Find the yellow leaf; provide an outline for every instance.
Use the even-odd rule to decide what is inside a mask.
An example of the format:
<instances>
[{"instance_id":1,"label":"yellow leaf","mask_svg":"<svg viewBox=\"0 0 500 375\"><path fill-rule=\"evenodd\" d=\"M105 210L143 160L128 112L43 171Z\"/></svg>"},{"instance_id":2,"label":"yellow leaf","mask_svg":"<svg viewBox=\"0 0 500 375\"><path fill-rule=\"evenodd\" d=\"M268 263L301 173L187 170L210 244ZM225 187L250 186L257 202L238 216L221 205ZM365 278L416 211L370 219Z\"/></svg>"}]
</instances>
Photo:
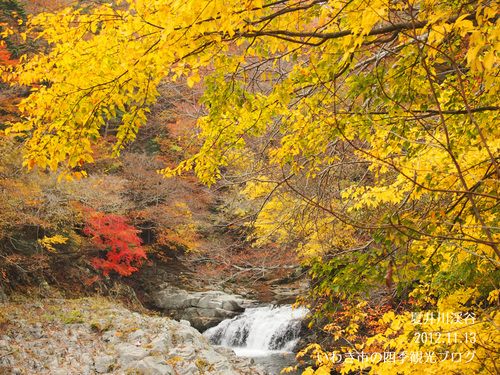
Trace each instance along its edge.
<instances>
[{"instance_id":1,"label":"yellow leaf","mask_svg":"<svg viewBox=\"0 0 500 375\"><path fill-rule=\"evenodd\" d=\"M495 52L494 50L490 50L485 56L483 60L483 63L486 70L491 70L495 61Z\"/></svg>"},{"instance_id":2,"label":"yellow leaf","mask_svg":"<svg viewBox=\"0 0 500 375\"><path fill-rule=\"evenodd\" d=\"M98 24L95 20L93 23L92 21L90 25L91 31L91 32L95 34L97 32Z\"/></svg>"}]
</instances>

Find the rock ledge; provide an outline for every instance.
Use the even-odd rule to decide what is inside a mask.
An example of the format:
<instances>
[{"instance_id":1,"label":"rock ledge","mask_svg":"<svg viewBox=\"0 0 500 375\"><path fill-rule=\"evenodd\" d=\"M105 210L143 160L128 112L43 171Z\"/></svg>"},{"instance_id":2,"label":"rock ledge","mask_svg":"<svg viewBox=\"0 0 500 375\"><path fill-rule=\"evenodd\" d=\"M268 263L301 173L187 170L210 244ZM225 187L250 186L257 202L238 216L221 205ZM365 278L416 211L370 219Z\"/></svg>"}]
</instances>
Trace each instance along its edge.
<instances>
[{"instance_id":1,"label":"rock ledge","mask_svg":"<svg viewBox=\"0 0 500 375\"><path fill-rule=\"evenodd\" d=\"M221 291L189 292L166 283L161 285L159 290L153 293L153 302L155 307L178 320L187 320L197 329L201 332L218 324L224 319L231 318L243 312L245 308L255 305L255 301L244 299L241 295L227 294Z\"/></svg>"}]
</instances>

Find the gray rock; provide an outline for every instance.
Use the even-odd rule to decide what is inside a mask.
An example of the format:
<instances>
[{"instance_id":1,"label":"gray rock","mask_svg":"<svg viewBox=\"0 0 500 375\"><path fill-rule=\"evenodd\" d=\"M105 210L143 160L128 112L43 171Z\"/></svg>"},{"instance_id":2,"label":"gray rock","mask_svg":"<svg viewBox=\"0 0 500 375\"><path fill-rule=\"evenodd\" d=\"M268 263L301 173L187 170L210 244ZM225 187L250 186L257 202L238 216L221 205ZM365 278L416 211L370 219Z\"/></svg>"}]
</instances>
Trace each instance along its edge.
<instances>
[{"instance_id":1,"label":"gray rock","mask_svg":"<svg viewBox=\"0 0 500 375\"><path fill-rule=\"evenodd\" d=\"M242 308L236 301L232 300L227 300L222 302L222 309L230 311L241 311L242 309Z\"/></svg>"},{"instance_id":2,"label":"gray rock","mask_svg":"<svg viewBox=\"0 0 500 375\"><path fill-rule=\"evenodd\" d=\"M94 362L90 354L88 353L84 353L80 355L79 356L78 360L82 363L86 365L87 365L91 366Z\"/></svg>"},{"instance_id":3,"label":"gray rock","mask_svg":"<svg viewBox=\"0 0 500 375\"><path fill-rule=\"evenodd\" d=\"M165 355L172 346L172 342L171 339L168 339L164 337L158 337L154 339L153 339L151 343L150 344L151 350L151 354L154 355Z\"/></svg>"},{"instance_id":4,"label":"gray rock","mask_svg":"<svg viewBox=\"0 0 500 375\"><path fill-rule=\"evenodd\" d=\"M144 337L145 335L145 331L142 329L138 329L130 334L129 336L129 340L134 342L137 341L141 340L141 342L145 343Z\"/></svg>"},{"instance_id":5,"label":"gray rock","mask_svg":"<svg viewBox=\"0 0 500 375\"><path fill-rule=\"evenodd\" d=\"M175 373L173 366L170 364L161 363L161 360L150 356L144 359L137 362L133 367L135 370L142 371L142 373L153 375L174 375Z\"/></svg>"},{"instance_id":6,"label":"gray rock","mask_svg":"<svg viewBox=\"0 0 500 375\"><path fill-rule=\"evenodd\" d=\"M184 308L188 307L189 295L187 292L181 289L164 284L161 290L153 294L153 299L157 307L167 310L172 310L177 309Z\"/></svg>"},{"instance_id":7,"label":"gray rock","mask_svg":"<svg viewBox=\"0 0 500 375\"><path fill-rule=\"evenodd\" d=\"M183 360L183 363L185 363L195 359L196 355L195 349L193 347L189 346L185 346L183 347L176 347L169 351L166 357L170 359L174 359L179 358Z\"/></svg>"},{"instance_id":8,"label":"gray rock","mask_svg":"<svg viewBox=\"0 0 500 375\"><path fill-rule=\"evenodd\" d=\"M199 352L198 354L198 358L207 363L211 363L212 364L220 362L226 362L230 356L225 356L210 348L211 349L206 349ZM234 356L234 351L233 354Z\"/></svg>"},{"instance_id":9,"label":"gray rock","mask_svg":"<svg viewBox=\"0 0 500 375\"><path fill-rule=\"evenodd\" d=\"M200 315L198 311L199 309L196 307L188 307L190 308L183 309L182 312L184 315L185 316L196 316ZM183 320L182 318L181 320Z\"/></svg>"},{"instance_id":10,"label":"gray rock","mask_svg":"<svg viewBox=\"0 0 500 375\"><path fill-rule=\"evenodd\" d=\"M41 328L33 328L35 329L31 329L29 333L32 340L35 340L40 339L46 337L43 329Z\"/></svg>"},{"instance_id":11,"label":"gray rock","mask_svg":"<svg viewBox=\"0 0 500 375\"><path fill-rule=\"evenodd\" d=\"M218 308L220 307L220 303L216 300L218 296L219 298L220 294L211 293L209 294L204 296L199 299L196 305L198 307L205 309L213 309Z\"/></svg>"},{"instance_id":12,"label":"gray rock","mask_svg":"<svg viewBox=\"0 0 500 375\"><path fill-rule=\"evenodd\" d=\"M102 355L104 356L99 356L94 358L94 367L96 372L101 373L105 373L109 372L113 368L115 361L115 357L114 357L110 355Z\"/></svg>"},{"instance_id":13,"label":"gray rock","mask_svg":"<svg viewBox=\"0 0 500 375\"><path fill-rule=\"evenodd\" d=\"M67 369L55 369L51 370L51 375L71 375L72 373Z\"/></svg>"},{"instance_id":14,"label":"gray rock","mask_svg":"<svg viewBox=\"0 0 500 375\"><path fill-rule=\"evenodd\" d=\"M214 310L215 312L215 316L218 317L225 319L230 318L231 318L237 315L238 314L233 311L229 310L226 310L222 308L218 308Z\"/></svg>"},{"instance_id":15,"label":"gray rock","mask_svg":"<svg viewBox=\"0 0 500 375\"><path fill-rule=\"evenodd\" d=\"M179 372L179 375L198 375L201 373L199 365L199 362L196 362L190 361L188 362L184 362Z\"/></svg>"},{"instance_id":16,"label":"gray rock","mask_svg":"<svg viewBox=\"0 0 500 375\"><path fill-rule=\"evenodd\" d=\"M118 345L114 347L119 357L117 362L120 364L126 364L131 362L140 360L146 357L150 353L146 349L126 343Z\"/></svg>"},{"instance_id":17,"label":"gray rock","mask_svg":"<svg viewBox=\"0 0 500 375\"><path fill-rule=\"evenodd\" d=\"M117 332L118 331L113 330L112 331L108 331L103 334L102 336L102 340L111 344L117 344L121 342L120 338L116 336Z\"/></svg>"},{"instance_id":18,"label":"gray rock","mask_svg":"<svg viewBox=\"0 0 500 375\"><path fill-rule=\"evenodd\" d=\"M78 367L78 373L82 375L91 375L96 373L92 370L91 366L87 365L82 365L84 366ZM73 375L76 372L72 372Z\"/></svg>"},{"instance_id":19,"label":"gray rock","mask_svg":"<svg viewBox=\"0 0 500 375\"><path fill-rule=\"evenodd\" d=\"M198 315L205 317L211 318L216 317L216 309L214 308L199 308L198 311Z\"/></svg>"},{"instance_id":20,"label":"gray rock","mask_svg":"<svg viewBox=\"0 0 500 375\"><path fill-rule=\"evenodd\" d=\"M213 346L214 351L224 357L232 357L236 356L235 352L232 349L221 346Z\"/></svg>"}]
</instances>

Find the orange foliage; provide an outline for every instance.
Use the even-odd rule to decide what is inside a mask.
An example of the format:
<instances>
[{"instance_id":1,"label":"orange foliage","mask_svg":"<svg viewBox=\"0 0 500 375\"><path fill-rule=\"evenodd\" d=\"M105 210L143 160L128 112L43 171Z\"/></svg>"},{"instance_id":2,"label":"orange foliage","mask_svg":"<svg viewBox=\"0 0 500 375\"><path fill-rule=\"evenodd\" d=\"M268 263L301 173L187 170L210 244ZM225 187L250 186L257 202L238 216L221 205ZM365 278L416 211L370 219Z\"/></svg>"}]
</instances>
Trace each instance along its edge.
<instances>
[{"instance_id":1,"label":"orange foliage","mask_svg":"<svg viewBox=\"0 0 500 375\"><path fill-rule=\"evenodd\" d=\"M18 62L17 60L11 60L11 55L7 50L6 46L0 44L0 66L7 66L12 65Z\"/></svg>"}]
</instances>

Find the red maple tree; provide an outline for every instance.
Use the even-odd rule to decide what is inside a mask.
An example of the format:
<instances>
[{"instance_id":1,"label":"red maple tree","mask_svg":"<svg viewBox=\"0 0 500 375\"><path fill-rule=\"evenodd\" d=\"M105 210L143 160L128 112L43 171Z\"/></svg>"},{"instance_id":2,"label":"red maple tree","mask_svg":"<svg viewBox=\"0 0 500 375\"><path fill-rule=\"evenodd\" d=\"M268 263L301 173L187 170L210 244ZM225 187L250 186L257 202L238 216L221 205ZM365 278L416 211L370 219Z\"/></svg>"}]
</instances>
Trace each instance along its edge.
<instances>
[{"instance_id":1,"label":"red maple tree","mask_svg":"<svg viewBox=\"0 0 500 375\"><path fill-rule=\"evenodd\" d=\"M82 229L85 235L93 238L93 243L100 251L107 251L106 259L99 258L95 257L90 260L96 269L102 269L104 275L108 275L110 271L116 271L119 275L128 276L139 268L132 265L135 262L139 262L143 259L146 259L146 255L141 245L142 240L137 235L137 229L133 226L126 223L126 219L122 216L118 215L98 213L94 213L86 216L86 226Z\"/></svg>"}]
</instances>

